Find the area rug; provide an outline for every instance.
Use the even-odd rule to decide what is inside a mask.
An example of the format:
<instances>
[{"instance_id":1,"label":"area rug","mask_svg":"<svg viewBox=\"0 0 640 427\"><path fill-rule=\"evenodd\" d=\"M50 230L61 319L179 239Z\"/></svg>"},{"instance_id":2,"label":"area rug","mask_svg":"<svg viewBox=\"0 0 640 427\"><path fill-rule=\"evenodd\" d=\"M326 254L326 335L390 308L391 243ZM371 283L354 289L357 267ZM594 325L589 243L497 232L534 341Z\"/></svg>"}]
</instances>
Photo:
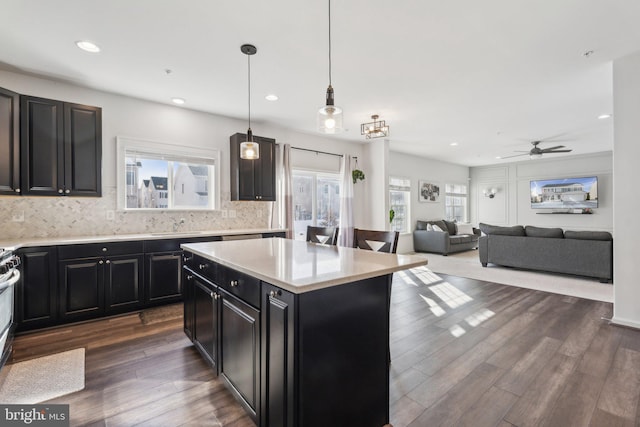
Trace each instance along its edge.
<instances>
[{"instance_id":1,"label":"area rug","mask_svg":"<svg viewBox=\"0 0 640 427\"><path fill-rule=\"evenodd\" d=\"M0 404L34 404L42 402L81 390L85 387L85 348L80 348L4 366L2 374L4 380L0 388Z\"/></svg>"},{"instance_id":2,"label":"area rug","mask_svg":"<svg viewBox=\"0 0 640 427\"><path fill-rule=\"evenodd\" d=\"M490 264L486 267L482 267L477 250L473 250L445 256L434 254L417 254L426 256L428 260L427 268L432 272L474 279L555 293L600 301L613 302L613 285L600 283L597 279L585 278L560 274L530 271L498 266Z\"/></svg>"},{"instance_id":3,"label":"area rug","mask_svg":"<svg viewBox=\"0 0 640 427\"><path fill-rule=\"evenodd\" d=\"M181 318L183 315L183 304L175 304L157 307L152 308L144 310L139 313L139 316L143 324L147 325Z\"/></svg>"}]
</instances>

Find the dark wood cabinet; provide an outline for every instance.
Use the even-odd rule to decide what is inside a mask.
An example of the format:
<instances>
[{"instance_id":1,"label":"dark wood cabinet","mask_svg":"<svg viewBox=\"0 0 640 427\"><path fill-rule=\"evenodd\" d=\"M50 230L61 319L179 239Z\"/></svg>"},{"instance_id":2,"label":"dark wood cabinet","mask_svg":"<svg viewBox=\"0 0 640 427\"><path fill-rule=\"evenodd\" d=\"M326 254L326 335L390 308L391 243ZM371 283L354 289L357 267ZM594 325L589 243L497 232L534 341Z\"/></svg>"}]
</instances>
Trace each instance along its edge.
<instances>
[{"instance_id":1,"label":"dark wood cabinet","mask_svg":"<svg viewBox=\"0 0 640 427\"><path fill-rule=\"evenodd\" d=\"M57 282L57 252L55 247L32 247L21 249L17 252L21 259L21 267L22 279L21 284L16 290L16 308L15 312L19 331L27 330L50 325L58 321Z\"/></svg>"},{"instance_id":2,"label":"dark wood cabinet","mask_svg":"<svg viewBox=\"0 0 640 427\"><path fill-rule=\"evenodd\" d=\"M186 279L193 284L193 299L192 303L193 311L193 343L205 359L217 374L219 356L218 352L219 302L219 295L217 291L217 286L202 278L192 274L188 273Z\"/></svg>"},{"instance_id":3,"label":"dark wood cabinet","mask_svg":"<svg viewBox=\"0 0 640 427\"><path fill-rule=\"evenodd\" d=\"M19 113L20 109L19 100L19 94L0 87L0 194L9 195L20 194L20 151L19 128Z\"/></svg>"},{"instance_id":4,"label":"dark wood cabinet","mask_svg":"<svg viewBox=\"0 0 640 427\"><path fill-rule=\"evenodd\" d=\"M275 172L275 163L276 143L275 139L256 136L252 138L259 144L259 159L253 160L240 159L240 145L246 138L246 134L236 133L230 137L231 200L275 201L276 197Z\"/></svg>"},{"instance_id":5,"label":"dark wood cabinet","mask_svg":"<svg viewBox=\"0 0 640 427\"><path fill-rule=\"evenodd\" d=\"M59 269L58 286L60 319L65 322L88 319L135 310L143 306L143 242L112 242L91 244L62 246L58 248Z\"/></svg>"},{"instance_id":6,"label":"dark wood cabinet","mask_svg":"<svg viewBox=\"0 0 640 427\"><path fill-rule=\"evenodd\" d=\"M261 405L262 409L260 426L271 426L295 427L295 397L294 344L295 316L294 295L269 284L262 282L262 306L261 310L262 322L262 348L261 375Z\"/></svg>"},{"instance_id":7,"label":"dark wood cabinet","mask_svg":"<svg viewBox=\"0 0 640 427\"><path fill-rule=\"evenodd\" d=\"M28 195L101 196L101 179L102 139L101 108L68 103L23 95L20 99L21 119L21 175L22 193Z\"/></svg>"},{"instance_id":8,"label":"dark wood cabinet","mask_svg":"<svg viewBox=\"0 0 640 427\"><path fill-rule=\"evenodd\" d=\"M144 255L146 259L145 297L145 303L149 305L180 301L182 298L182 251L162 253L153 253Z\"/></svg>"},{"instance_id":9,"label":"dark wood cabinet","mask_svg":"<svg viewBox=\"0 0 640 427\"><path fill-rule=\"evenodd\" d=\"M219 287L221 298L220 316L221 354L220 373L224 380L231 385L230 389L257 423L259 414L260 358L260 311L247 304Z\"/></svg>"}]
</instances>

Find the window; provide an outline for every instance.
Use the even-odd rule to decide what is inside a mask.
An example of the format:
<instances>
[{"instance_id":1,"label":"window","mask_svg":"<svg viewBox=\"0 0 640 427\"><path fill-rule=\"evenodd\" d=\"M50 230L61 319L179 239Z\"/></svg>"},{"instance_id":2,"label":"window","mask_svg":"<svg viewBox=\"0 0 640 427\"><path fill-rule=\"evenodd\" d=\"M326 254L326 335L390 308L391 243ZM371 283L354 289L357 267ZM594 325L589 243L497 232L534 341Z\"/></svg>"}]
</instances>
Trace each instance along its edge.
<instances>
[{"instance_id":1,"label":"window","mask_svg":"<svg viewBox=\"0 0 640 427\"><path fill-rule=\"evenodd\" d=\"M118 137L117 141L118 151L118 208L127 210L148 209L197 210L211 210L217 206L218 190L218 151L184 147ZM216 189L210 193L209 188Z\"/></svg>"},{"instance_id":2,"label":"window","mask_svg":"<svg viewBox=\"0 0 640 427\"><path fill-rule=\"evenodd\" d=\"M458 222L467 222L467 206L468 198L467 187L466 185L452 184L445 184L445 215L447 220L455 220Z\"/></svg>"},{"instance_id":3,"label":"window","mask_svg":"<svg viewBox=\"0 0 640 427\"><path fill-rule=\"evenodd\" d=\"M410 215L411 183L410 179L394 177L389 177L389 201L390 209L394 211L394 218L391 224L391 230L400 232L401 233L410 233Z\"/></svg>"},{"instance_id":4,"label":"window","mask_svg":"<svg viewBox=\"0 0 640 427\"><path fill-rule=\"evenodd\" d=\"M307 226L331 227L339 227L340 201L340 174L335 174L296 170L292 170L292 186L295 190L293 194L294 218L294 235L296 240L306 240L306 232Z\"/></svg>"}]
</instances>

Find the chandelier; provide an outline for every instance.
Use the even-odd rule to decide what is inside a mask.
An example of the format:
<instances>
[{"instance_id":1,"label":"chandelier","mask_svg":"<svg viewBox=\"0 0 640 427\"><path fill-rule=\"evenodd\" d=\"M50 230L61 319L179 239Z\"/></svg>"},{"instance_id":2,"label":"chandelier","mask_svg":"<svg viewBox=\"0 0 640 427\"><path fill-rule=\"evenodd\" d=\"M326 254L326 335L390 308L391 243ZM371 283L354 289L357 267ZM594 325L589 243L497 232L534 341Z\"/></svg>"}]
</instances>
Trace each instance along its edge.
<instances>
[{"instance_id":1,"label":"chandelier","mask_svg":"<svg viewBox=\"0 0 640 427\"><path fill-rule=\"evenodd\" d=\"M387 126L384 120L378 120L379 116L377 115L372 115L373 122L365 123L361 124L361 135L365 135L367 140L368 139L381 137L385 137L389 135L389 126Z\"/></svg>"}]
</instances>

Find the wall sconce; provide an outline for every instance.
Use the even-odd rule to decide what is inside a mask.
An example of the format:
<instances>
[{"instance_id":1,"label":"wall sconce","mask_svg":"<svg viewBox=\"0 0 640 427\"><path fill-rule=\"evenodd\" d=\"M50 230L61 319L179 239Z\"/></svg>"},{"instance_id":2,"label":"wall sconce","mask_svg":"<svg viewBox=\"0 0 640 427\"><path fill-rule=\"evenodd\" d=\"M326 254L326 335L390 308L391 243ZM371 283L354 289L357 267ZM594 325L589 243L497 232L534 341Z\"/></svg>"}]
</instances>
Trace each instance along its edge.
<instances>
[{"instance_id":1,"label":"wall sconce","mask_svg":"<svg viewBox=\"0 0 640 427\"><path fill-rule=\"evenodd\" d=\"M499 191L494 187L495 188L487 188L483 190L483 192L484 196L490 198L494 198L496 193Z\"/></svg>"}]
</instances>

